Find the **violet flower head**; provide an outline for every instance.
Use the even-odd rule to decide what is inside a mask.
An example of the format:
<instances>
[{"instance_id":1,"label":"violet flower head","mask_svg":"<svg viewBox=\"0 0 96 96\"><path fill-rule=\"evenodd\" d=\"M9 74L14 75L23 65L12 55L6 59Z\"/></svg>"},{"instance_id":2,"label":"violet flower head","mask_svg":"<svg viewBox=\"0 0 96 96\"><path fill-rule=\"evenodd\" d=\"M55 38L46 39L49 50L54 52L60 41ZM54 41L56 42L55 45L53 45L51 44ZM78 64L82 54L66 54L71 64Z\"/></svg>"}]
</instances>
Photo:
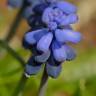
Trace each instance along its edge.
<instances>
[{"instance_id":1,"label":"violet flower head","mask_svg":"<svg viewBox=\"0 0 96 96\"><path fill-rule=\"evenodd\" d=\"M51 0L47 0L47 2L39 4L37 4L33 9L34 13L35 14L29 17L28 22L33 29L34 30L31 30L24 35L23 46L27 49L32 50L32 54L33 54L28 61L26 66L25 71L26 76L34 75L38 73L41 68L43 63L45 63L47 73L50 77L57 78L59 75L61 71L62 67L62 63L65 61L69 61L73 60L76 56L76 53L74 49L68 45L68 41L69 42L76 44L81 41L81 35L80 33L73 30L71 26L71 24L73 24L77 22L78 21L78 17L76 13L77 11L77 7L72 4L65 1Z\"/></svg>"}]
</instances>

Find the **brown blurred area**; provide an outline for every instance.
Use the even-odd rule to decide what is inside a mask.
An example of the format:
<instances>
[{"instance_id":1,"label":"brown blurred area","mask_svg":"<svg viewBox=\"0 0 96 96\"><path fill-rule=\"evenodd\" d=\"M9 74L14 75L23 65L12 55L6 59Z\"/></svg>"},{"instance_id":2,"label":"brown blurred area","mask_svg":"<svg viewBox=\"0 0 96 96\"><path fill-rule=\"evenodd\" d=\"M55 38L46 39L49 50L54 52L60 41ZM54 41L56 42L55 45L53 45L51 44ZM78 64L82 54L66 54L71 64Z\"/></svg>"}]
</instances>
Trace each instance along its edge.
<instances>
[{"instance_id":1,"label":"brown blurred area","mask_svg":"<svg viewBox=\"0 0 96 96\"><path fill-rule=\"evenodd\" d=\"M80 44L82 47L83 45L83 49L84 48L88 47L86 48L96 47L96 0L68 0L70 1L78 6L78 12L79 18L79 22L76 24L75 25L76 30L77 30L81 32L83 37L82 41L82 45Z\"/></svg>"},{"instance_id":2,"label":"brown blurred area","mask_svg":"<svg viewBox=\"0 0 96 96\"><path fill-rule=\"evenodd\" d=\"M73 3L77 6L78 6L78 8L79 22L77 24L73 25L74 29L76 29L76 31L80 31L81 32L83 37L82 41L80 45L81 46L84 48L96 47L96 0L66 0ZM18 11L19 10L15 10L10 12L7 7L6 4L7 6L7 0L0 0L0 15L4 17L5 18L5 22L6 22L2 28L0 30L2 29L3 32L0 32L0 37L4 36L8 33L6 33L10 27L12 23L13 22L16 15ZM21 40L23 36L24 32L26 32L29 28L28 24L27 24L26 20L21 20L23 21L19 24L22 25L17 29L17 33L16 38L19 38Z\"/></svg>"},{"instance_id":3,"label":"brown blurred area","mask_svg":"<svg viewBox=\"0 0 96 96\"><path fill-rule=\"evenodd\" d=\"M78 2L78 9L79 7L78 12L80 18L79 23L77 26L78 26L78 30L80 30L80 33L81 31L84 37L83 40L84 45L83 43L83 46L88 47L96 47L96 0L82 0Z\"/></svg>"}]
</instances>

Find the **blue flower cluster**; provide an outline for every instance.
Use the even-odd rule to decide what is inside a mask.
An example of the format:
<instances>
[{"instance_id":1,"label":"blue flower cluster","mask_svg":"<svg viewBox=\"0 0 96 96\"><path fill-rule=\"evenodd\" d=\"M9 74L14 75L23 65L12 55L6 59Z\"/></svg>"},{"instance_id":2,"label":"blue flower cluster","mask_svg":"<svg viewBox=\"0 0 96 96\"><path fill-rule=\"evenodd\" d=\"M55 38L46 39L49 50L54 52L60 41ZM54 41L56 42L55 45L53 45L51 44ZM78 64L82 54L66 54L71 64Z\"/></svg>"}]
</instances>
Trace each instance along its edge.
<instances>
[{"instance_id":1,"label":"blue flower cluster","mask_svg":"<svg viewBox=\"0 0 96 96\"><path fill-rule=\"evenodd\" d=\"M46 69L47 74L51 77L56 78L58 77L61 71L62 67L62 63L65 61L69 61L73 60L76 56L76 53L74 49L68 45L68 42L75 43L75 44L79 42L81 39L81 34L78 32L76 32L72 29L71 24L73 24L77 22L78 21L78 17L76 13L77 11L77 7L72 4L65 1L53 0L45 0L45 2L43 2L36 4L35 5L32 9L33 14L29 16L27 20L28 22L28 23L32 29L31 29L26 33L25 33L23 41L23 46L27 49L31 50L32 51L32 55L29 59L26 65L25 71L25 75L28 76L34 75L38 73L39 72L41 68L43 63L45 63ZM31 2L32 0L27 0ZM31 12L27 13L26 11L26 14L28 14Z\"/></svg>"}]
</instances>

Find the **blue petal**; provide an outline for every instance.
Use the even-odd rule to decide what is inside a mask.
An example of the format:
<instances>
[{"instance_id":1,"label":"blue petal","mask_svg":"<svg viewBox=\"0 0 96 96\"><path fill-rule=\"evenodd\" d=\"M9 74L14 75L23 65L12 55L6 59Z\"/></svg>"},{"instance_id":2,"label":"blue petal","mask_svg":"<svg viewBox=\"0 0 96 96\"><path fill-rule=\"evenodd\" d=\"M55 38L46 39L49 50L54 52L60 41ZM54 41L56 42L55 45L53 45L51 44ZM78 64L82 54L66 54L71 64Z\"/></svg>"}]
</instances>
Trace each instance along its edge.
<instances>
[{"instance_id":1,"label":"blue petal","mask_svg":"<svg viewBox=\"0 0 96 96\"><path fill-rule=\"evenodd\" d=\"M39 30L38 30L26 33L25 36L25 41L29 43L30 44L35 44L39 41L41 37L48 33L48 30L46 29L41 29Z\"/></svg>"},{"instance_id":2,"label":"blue petal","mask_svg":"<svg viewBox=\"0 0 96 96\"><path fill-rule=\"evenodd\" d=\"M65 1L62 1L57 3L57 7L67 14L75 13L77 11L77 7L72 4Z\"/></svg>"},{"instance_id":3,"label":"blue petal","mask_svg":"<svg viewBox=\"0 0 96 96\"><path fill-rule=\"evenodd\" d=\"M60 26L63 26L76 23L78 20L78 16L75 14L71 14L65 17L66 18L61 18Z\"/></svg>"},{"instance_id":4,"label":"blue petal","mask_svg":"<svg viewBox=\"0 0 96 96\"><path fill-rule=\"evenodd\" d=\"M53 13L53 9L50 7L48 7L48 9L47 7L43 13L42 17L42 21L46 24L48 24L51 20L52 22L54 18L52 14Z\"/></svg>"},{"instance_id":5,"label":"blue petal","mask_svg":"<svg viewBox=\"0 0 96 96\"><path fill-rule=\"evenodd\" d=\"M67 56L66 60L70 61L71 60L75 59L76 58L76 54L75 50L71 47L65 44L64 47L64 48L66 51Z\"/></svg>"},{"instance_id":6,"label":"blue petal","mask_svg":"<svg viewBox=\"0 0 96 96\"><path fill-rule=\"evenodd\" d=\"M54 66L50 64L46 64L46 68L47 72L48 75L53 78L57 78L60 74L61 70L62 69L61 64L57 66Z\"/></svg>"},{"instance_id":7,"label":"blue petal","mask_svg":"<svg viewBox=\"0 0 96 96\"><path fill-rule=\"evenodd\" d=\"M45 53L48 51L53 38L53 34L51 32L47 34L41 38L37 44L37 50L39 50Z\"/></svg>"},{"instance_id":8,"label":"blue petal","mask_svg":"<svg viewBox=\"0 0 96 96\"><path fill-rule=\"evenodd\" d=\"M71 42L76 43L80 42L81 38L81 34L78 32L74 32L73 30L67 29L62 29L64 30L57 29L55 32L55 34L57 41L64 43L67 42Z\"/></svg>"},{"instance_id":9,"label":"blue petal","mask_svg":"<svg viewBox=\"0 0 96 96\"><path fill-rule=\"evenodd\" d=\"M57 29L57 23L55 22L51 22L48 24L48 28L51 30L53 30Z\"/></svg>"},{"instance_id":10,"label":"blue petal","mask_svg":"<svg viewBox=\"0 0 96 96\"><path fill-rule=\"evenodd\" d=\"M47 61L50 56L50 50L46 51L48 52L41 54L43 55L39 55L34 57L35 59L35 61L44 63L45 62Z\"/></svg>"},{"instance_id":11,"label":"blue petal","mask_svg":"<svg viewBox=\"0 0 96 96\"><path fill-rule=\"evenodd\" d=\"M23 40L22 44L25 49L32 49L33 46L27 42L26 41L24 37Z\"/></svg>"},{"instance_id":12,"label":"blue petal","mask_svg":"<svg viewBox=\"0 0 96 96\"><path fill-rule=\"evenodd\" d=\"M37 66L28 65L27 63L25 70L25 74L29 75L33 75L37 74L40 70L41 69L41 65Z\"/></svg>"},{"instance_id":13,"label":"blue petal","mask_svg":"<svg viewBox=\"0 0 96 96\"><path fill-rule=\"evenodd\" d=\"M54 55L55 60L57 60L59 62L65 61L66 59L66 52L63 46L64 45L58 44L61 42L54 41L52 45L53 57Z\"/></svg>"}]
</instances>

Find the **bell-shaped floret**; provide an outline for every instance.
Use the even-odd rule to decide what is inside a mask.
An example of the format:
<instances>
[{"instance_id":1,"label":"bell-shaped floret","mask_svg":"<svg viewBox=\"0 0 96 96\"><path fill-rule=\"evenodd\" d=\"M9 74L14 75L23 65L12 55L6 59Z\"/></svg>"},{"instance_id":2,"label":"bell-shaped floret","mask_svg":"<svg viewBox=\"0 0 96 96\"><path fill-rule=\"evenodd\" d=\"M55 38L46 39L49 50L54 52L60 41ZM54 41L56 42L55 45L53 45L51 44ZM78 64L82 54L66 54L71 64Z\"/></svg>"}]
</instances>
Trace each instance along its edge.
<instances>
[{"instance_id":1,"label":"bell-shaped floret","mask_svg":"<svg viewBox=\"0 0 96 96\"><path fill-rule=\"evenodd\" d=\"M25 69L25 75L28 76L37 74L40 70L41 68L41 64L43 63L39 63L35 61L34 56L30 57L30 58L27 63Z\"/></svg>"},{"instance_id":2,"label":"bell-shaped floret","mask_svg":"<svg viewBox=\"0 0 96 96\"><path fill-rule=\"evenodd\" d=\"M66 53L66 52L62 44L59 43L61 42L53 41L52 46L52 50L55 61L56 60L59 62L65 61L67 56Z\"/></svg>"},{"instance_id":3,"label":"bell-shaped floret","mask_svg":"<svg viewBox=\"0 0 96 96\"><path fill-rule=\"evenodd\" d=\"M75 14L71 14L67 16L63 16L59 19L62 21L59 22L59 26L66 26L67 25L76 23L78 20L78 16Z\"/></svg>"},{"instance_id":4,"label":"bell-shaped floret","mask_svg":"<svg viewBox=\"0 0 96 96\"><path fill-rule=\"evenodd\" d=\"M46 29L42 29L38 30L29 32L26 33L24 37L26 42L27 42L32 45L37 43L41 38L43 36L48 33L48 30Z\"/></svg>"},{"instance_id":5,"label":"bell-shaped floret","mask_svg":"<svg viewBox=\"0 0 96 96\"><path fill-rule=\"evenodd\" d=\"M62 29L57 29L55 32L55 34L56 40L62 43L69 42L76 43L80 42L81 38L81 34L79 32L75 32L72 30L68 29L64 29L60 30Z\"/></svg>"},{"instance_id":6,"label":"bell-shaped floret","mask_svg":"<svg viewBox=\"0 0 96 96\"><path fill-rule=\"evenodd\" d=\"M45 53L48 51L53 38L53 34L50 32L48 33L41 38L37 44L37 50L41 51Z\"/></svg>"},{"instance_id":7,"label":"bell-shaped floret","mask_svg":"<svg viewBox=\"0 0 96 96\"><path fill-rule=\"evenodd\" d=\"M46 70L48 75L53 78L57 78L60 74L62 68L61 64L57 66L52 65L48 63L46 65Z\"/></svg>"}]
</instances>

